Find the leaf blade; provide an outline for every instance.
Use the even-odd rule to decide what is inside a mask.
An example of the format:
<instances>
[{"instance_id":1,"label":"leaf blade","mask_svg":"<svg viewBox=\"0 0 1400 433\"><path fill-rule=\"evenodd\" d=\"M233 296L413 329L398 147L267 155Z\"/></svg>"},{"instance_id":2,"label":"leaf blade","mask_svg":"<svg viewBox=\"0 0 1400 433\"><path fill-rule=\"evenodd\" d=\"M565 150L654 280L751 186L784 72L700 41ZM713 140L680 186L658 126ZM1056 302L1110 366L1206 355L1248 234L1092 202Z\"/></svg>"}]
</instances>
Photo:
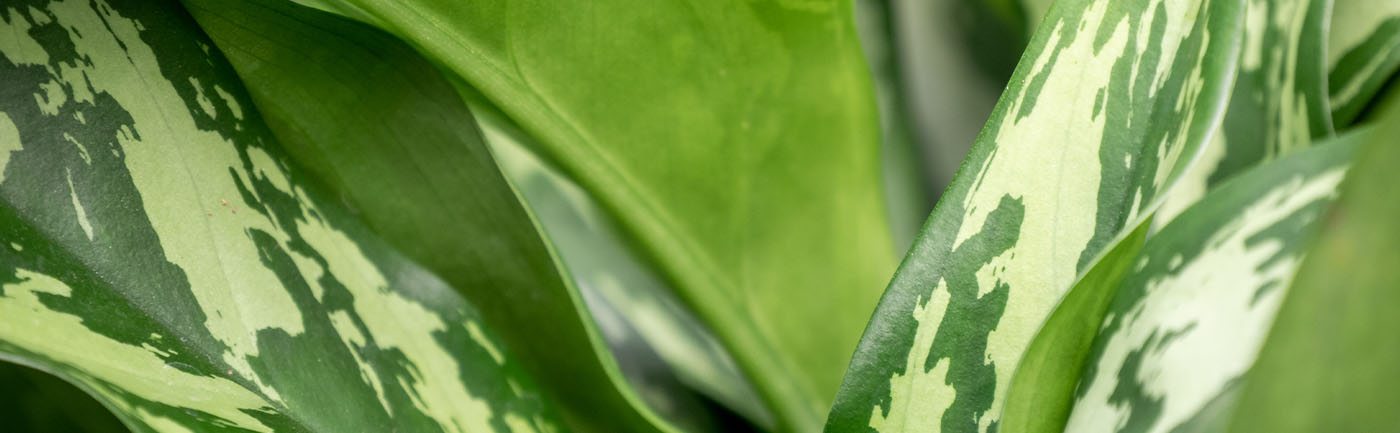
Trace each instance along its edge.
<instances>
[{"instance_id":1,"label":"leaf blade","mask_svg":"<svg viewBox=\"0 0 1400 433\"><path fill-rule=\"evenodd\" d=\"M304 2L363 19L399 36L464 79L540 143L543 155L590 192L659 265L680 295L724 342L776 415L781 429L808 431L817 429L852 347L893 261L879 187L876 114L847 1L755 3L736 1L677 5L623 0L587 3L535 2L505 5L348 0ZM818 297L793 297L797 290L822 292Z\"/></svg>"},{"instance_id":2,"label":"leaf blade","mask_svg":"<svg viewBox=\"0 0 1400 433\"><path fill-rule=\"evenodd\" d=\"M1335 4L1327 46L1329 81L1329 96L1333 111L1334 122L1343 126L1354 124L1374 98L1378 96L1387 80L1400 69L1400 21L1400 7L1393 2L1342 1Z\"/></svg>"},{"instance_id":3,"label":"leaf blade","mask_svg":"<svg viewBox=\"0 0 1400 433\"><path fill-rule=\"evenodd\" d=\"M1287 1L1251 1L1246 4L1248 20L1245 28L1244 49L1240 54L1240 67L1220 133L1215 135L1192 169L1184 176L1180 186L1167 200L1157 220L1159 228L1200 198L1214 186L1255 165L1311 145L1315 140L1335 136L1328 90L1325 50L1333 2L1329 0L1291 0Z\"/></svg>"},{"instance_id":4,"label":"leaf blade","mask_svg":"<svg viewBox=\"0 0 1400 433\"><path fill-rule=\"evenodd\" d=\"M1224 183L1150 239L1120 287L1096 338L1066 430L1105 431L1118 425L1132 431L1219 430L1228 418L1239 384L1244 380L1303 254L1318 217L1335 200L1336 189L1365 134L1353 133L1262 165Z\"/></svg>"},{"instance_id":5,"label":"leaf blade","mask_svg":"<svg viewBox=\"0 0 1400 433\"><path fill-rule=\"evenodd\" d=\"M61 376L86 388L137 431L340 431L410 429L551 430L557 425L533 384L472 307L437 278L385 246L288 158L269 134L233 72L177 3L37 1L4 6L6 33L16 36L0 49L6 78L0 116L3 172L0 181L0 311L0 353Z\"/></svg>"},{"instance_id":6,"label":"leaf blade","mask_svg":"<svg viewBox=\"0 0 1400 433\"><path fill-rule=\"evenodd\" d=\"M1400 382L1392 366L1400 360L1400 347L1388 337L1397 319L1390 311L1397 301L1395 288L1400 286L1394 267L1397 259L1395 218L1400 213L1391 188L1395 179L1393 164L1400 156L1395 145L1399 133L1400 107L1392 97L1373 132L1361 146L1335 204L1318 224L1319 234L1302 263L1272 326L1239 398L1237 413L1230 421L1230 431L1268 431L1293 432L1335 428L1356 431L1381 431L1394 429L1395 386Z\"/></svg>"},{"instance_id":7,"label":"leaf blade","mask_svg":"<svg viewBox=\"0 0 1400 433\"><path fill-rule=\"evenodd\" d=\"M1238 1L1125 4L1110 2L1058 2L1038 31L985 130L891 284L865 334L828 421L828 431L901 430L988 430L995 421L1011 372L1032 335L1060 297L1098 254L1121 239L1161 202L1163 192L1179 177L1220 119L1238 53L1242 8ZM1026 178L1044 167L1060 177L1056 183ZM1084 82L1104 85L1096 92L1079 87ZM1139 45L1169 47L1137 53ZM1184 93L1186 75L1197 81ZM1173 115L1150 116L1158 109ZM1154 78L1134 81L1136 74ZM1149 55L1139 66L1138 54Z\"/></svg>"}]
</instances>

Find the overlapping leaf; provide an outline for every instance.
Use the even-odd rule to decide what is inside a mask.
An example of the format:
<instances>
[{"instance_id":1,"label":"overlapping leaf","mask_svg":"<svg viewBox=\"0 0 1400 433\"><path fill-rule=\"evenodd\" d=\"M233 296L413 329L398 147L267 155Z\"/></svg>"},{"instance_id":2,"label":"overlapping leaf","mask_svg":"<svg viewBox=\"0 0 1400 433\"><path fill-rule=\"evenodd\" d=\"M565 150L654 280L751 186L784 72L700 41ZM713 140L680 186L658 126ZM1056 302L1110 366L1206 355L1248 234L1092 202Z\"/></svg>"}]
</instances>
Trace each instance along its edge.
<instances>
[{"instance_id":1,"label":"overlapping leaf","mask_svg":"<svg viewBox=\"0 0 1400 433\"><path fill-rule=\"evenodd\" d=\"M1133 263L1133 269L1123 281L1096 338L1065 430L1072 431L1223 431L1240 386L1259 349L1321 217L1335 199L1337 188L1365 134L1353 133L1246 172L1205 197L1152 237Z\"/></svg>"},{"instance_id":2,"label":"overlapping leaf","mask_svg":"<svg viewBox=\"0 0 1400 433\"><path fill-rule=\"evenodd\" d=\"M1089 360L1090 351L1101 322L1114 298L1122 278L1130 269L1143 245L1151 224L1150 220L1141 225L1106 254L1079 280L1056 308L1034 338L1017 366L1006 396L998 431L1004 433L1058 433L1063 431L1073 402L1074 392L1079 382L1078 374Z\"/></svg>"},{"instance_id":3,"label":"overlapping leaf","mask_svg":"<svg viewBox=\"0 0 1400 433\"><path fill-rule=\"evenodd\" d=\"M618 358L623 372L653 407L670 407L670 411L698 409L684 404L685 393L672 387L647 386L662 370L674 371L675 379L760 426L773 428L772 417L724 348L674 295L660 277L629 249L612 221L583 190L532 154L520 141L527 138L487 106L473 112L504 172L545 229L560 258L576 281L579 291L598 321L599 328ZM628 362L643 364L659 364L628 366Z\"/></svg>"},{"instance_id":4,"label":"overlapping leaf","mask_svg":"<svg viewBox=\"0 0 1400 433\"><path fill-rule=\"evenodd\" d=\"M1333 0L1249 0L1247 6L1243 48L1240 54L1240 65L1221 132L1215 135L1198 161L1170 196L1155 220L1159 227L1169 222L1180 212L1202 197L1210 188L1252 166L1311 145L1313 140L1333 136L1332 116L1328 98L1325 49L1328 36L1328 23Z\"/></svg>"},{"instance_id":5,"label":"overlapping leaf","mask_svg":"<svg viewBox=\"0 0 1400 433\"><path fill-rule=\"evenodd\" d=\"M887 290L857 352L828 421L828 431L985 431L995 426L1011 372L1037 330L1066 291L1117 242L1142 223L1201 148L1222 115L1240 44L1244 9L1241 1L1085 1L1056 2L1034 37L988 125Z\"/></svg>"},{"instance_id":6,"label":"overlapping leaf","mask_svg":"<svg viewBox=\"0 0 1400 433\"><path fill-rule=\"evenodd\" d=\"M551 252L496 165L470 112L449 82L432 65L399 40L366 25L294 4L270 1L223 2L195 0L185 2L219 48L225 51L288 152L331 185L376 231L418 261L443 276L482 309L489 322L498 325L511 347L524 355L521 362L543 382L548 393L556 398L572 429L603 431L669 429L627 382L592 321L579 292L569 285ZM676 391L656 391L648 395L674 394L664 407L672 421L690 430L706 430L711 420ZM641 384L644 391L657 385L654 381Z\"/></svg>"},{"instance_id":7,"label":"overlapping leaf","mask_svg":"<svg viewBox=\"0 0 1400 433\"><path fill-rule=\"evenodd\" d=\"M850 2L835 0L659 2L641 0L472 2L356 0L305 0L306 4L363 20L399 36L476 88L538 142L540 153L587 190L651 256L679 294L715 332L773 410L781 430L817 430L861 329L894 263L879 183L878 124L868 76L850 18Z\"/></svg>"},{"instance_id":8,"label":"overlapping leaf","mask_svg":"<svg viewBox=\"0 0 1400 433\"><path fill-rule=\"evenodd\" d=\"M28 0L0 5L0 77L0 241L0 354L66 378L94 395L135 431L550 431L558 429L531 380L483 322L480 314L442 281L385 246L279 148L228 65L177 3L144 1Z\"/></svg>"},{"instance_id":9,"label":"overlapping leaf","mask_svg":"<svg viewBox=\"0 0 1400 433\"><path fill-rule=\"evenodd\" d=\"M1400 2L1388 0L1343 0L1335 2L1328 34L1327 48L1328 88L1333 117L1339 127L1353 124L1388 82L1400 71Z\"/></svg>"},{"instance_id":10,"label":"overlapping leaf","mask_svg":"<svg viewBox=\"0 0 1400 433\"><path fill-rule=\"evenodd\" d=\"M1400 201L1395 200L1396 172L1393 165L1400 159L1400 100L1390 97L1388 114L1383 102L1375 132L1366 138L1343 185L1338 200L1318 224L1319 235L1307 253L1244 386L1231 423L1232 432L1391 431L1396 428L1395 408L1400 404L1400 374L1394 367L1400 363L1400 346L1393 338L1400 319L1393 309L1400 304L1400 274L1395 267L1400 261L1396 221L1400 219Z\"/></svg>"}]
</instances>

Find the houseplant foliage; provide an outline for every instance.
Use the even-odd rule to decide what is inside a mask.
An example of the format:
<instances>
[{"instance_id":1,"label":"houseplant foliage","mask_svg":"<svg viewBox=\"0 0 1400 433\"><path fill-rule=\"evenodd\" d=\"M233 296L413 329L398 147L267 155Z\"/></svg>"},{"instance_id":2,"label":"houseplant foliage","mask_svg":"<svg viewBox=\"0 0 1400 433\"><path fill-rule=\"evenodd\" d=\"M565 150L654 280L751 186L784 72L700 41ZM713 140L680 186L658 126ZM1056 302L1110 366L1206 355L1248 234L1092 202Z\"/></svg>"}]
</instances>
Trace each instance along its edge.
<instances>
[{"instance_id":1,"label":"houseplant foliage","mask_svg":"<svg viewBox=\"0 0 1400 433\"><path fill-rule=\"evenodd\" d=\"M0 356L6 418L33 431L470 431L920 431L1387 431L1400 347L1392 341L1398 208L1392 192L1400 118L1393 85L1400 65L1400 2L1385 0L934 1L927 9L967 14L969 26L934 32L911 31L910 2L876 0L500 2L341 0L10 0L0 7L0 250ZM928 139L928 127L983 131L967 144ZM954 89L970 73L961 101L937 101L910 89ZM992 107L987 122L956 110L920 110L933 105ZM941 191L921 229L907 222L929 207L927 191ZM972 144L955 175L947 158ZM996 101L976 90L1004 85ZM930 52L951 66L927 69Z\"/></svg>"}]
</instances>

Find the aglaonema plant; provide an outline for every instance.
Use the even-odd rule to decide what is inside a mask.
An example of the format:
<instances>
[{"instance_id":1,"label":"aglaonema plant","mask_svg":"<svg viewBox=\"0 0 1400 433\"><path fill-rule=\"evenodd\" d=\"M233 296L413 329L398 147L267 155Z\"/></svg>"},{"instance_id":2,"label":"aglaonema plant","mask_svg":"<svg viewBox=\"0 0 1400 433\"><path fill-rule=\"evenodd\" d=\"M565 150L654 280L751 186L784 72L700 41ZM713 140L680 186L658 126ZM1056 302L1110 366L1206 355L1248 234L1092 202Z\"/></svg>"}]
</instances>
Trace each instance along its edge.
<instances>
[{"instance_id":1,"label":"aglaonema plant","mask_svg":"<svg viewBox=\"0 0 1400 433\"><path fill-rule=\"evenodd\" d=\"M1393 86L1400 60L1400 2L1309 0L1066 0L906 2L870 0L651 2L291 0L12 0L0 3L0 305L0 383L8 392L1 414L25 431L275 432L695 432L753 430L792 432L1377 431L1391 429L1400 346L1388 340L1396 300L1394 163L1400 122ZM956 173L938 172L969 143L929 143L927 131L978 116L916 107L993 106L974 89L1005 82L986 121ZM981 27L914 32L910 10L960 11ZM970 70L981 74L956 102L920 90L953 89ZM921 230L910 222L942 190ZM946 54L947 68L929 68L928 53ZM1020 55L1009 77L993 66ZM916 231L901 263L895 255Z\"/></svg>"}]
</instances>

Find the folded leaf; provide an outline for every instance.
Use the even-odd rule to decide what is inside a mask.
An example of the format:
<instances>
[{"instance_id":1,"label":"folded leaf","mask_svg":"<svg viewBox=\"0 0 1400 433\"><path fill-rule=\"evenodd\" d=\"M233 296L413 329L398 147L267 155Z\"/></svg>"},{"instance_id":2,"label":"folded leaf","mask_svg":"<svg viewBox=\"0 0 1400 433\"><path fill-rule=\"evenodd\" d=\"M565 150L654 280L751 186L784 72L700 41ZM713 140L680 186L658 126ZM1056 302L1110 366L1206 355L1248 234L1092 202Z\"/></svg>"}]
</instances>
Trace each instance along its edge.
<instances>
[{"instance_id":1,"label":"folded leaf","mask_svg":"<svg viewBox=\"0 0 1400 433\"><path fill-rule=\"evenodd\" d=\"M1005 433L1039 432L1056 433L1063 431L1073 402L1074 391L1079 382L1078 372L1084 370L1094 338L1123 278L1140 252L1151 224L1150 220L1140 225L1136 230L1096 262L1095 266L1078 281L1035 336L1016 369L1006 397L998 432Z\"/></svg>"},{"instance_id":2,"label":"folded leaf","mask_svg":"<svg viewBox=\"0 0 1400 433\"><path fill-rule=\"evenodd\" d=\"M467 99L487 141L505 173L544 229L593 314L597 317L600 330L617 356L624 373L640 391L653 407L671 407L670 411L697 408L684 406L685 392L638 382L654 382L658 372L645 371L645 366L629 370L628 362L645 363L645 358L657 357L687 388L695 390L762 427L773 428L772 416L725 349L691 311L678 300L659 276L626 245L615 224L582 189L532 154L522 142L528 139L494 110L476 105L480 98L473 95Z\"/></svg>"},{"instance_id":3,"label":"folded leaf","mask_svg":"<svg viewBox=\"0 0 1400 433\"><path fill-rule=\"evenodd\" d=\"M1206 196L1149 239L1118 291L1093 343L1092 354L1081 379L1066 431L1222 431L1241 382L1252 364L1322 214L1335 199L1336 189L1365 134L1350 134L1243 173Z\"/></svg>"},{"instance_id":4,"label":"folded leaf","mask_svg":"<svg viewBox=\"0 0 1400 433\"><path fill-rule=\"evenodd\" d=\"M1329 94L1335 122L1340 126L1352 125L1400 68L1400 2L1385 0L1347 0L1336 2L1332 15L1327 48L1329 79Z\"/></svg>"},{"instance_id":5,"label":"folded leaf","mask_svg":"<svg viewBox=\"0 0 1400 433\"><path fill-rule=\"evenodd\" d=\"M1237 0L1130 2L1057 1L1036 34L986 128L888 288L852 362L828 422L828 431L986 431L995 425L1012 372L1034 334L1067 290L1107 252L1152 213L1167 190L1194 158L1221 118L1240 45L1244 6Z\"/></svg>"},{"instance_id":6,"label":"folded leaf","mask_svg":"<svg viewBox=\"0 0 1400 433\"><path fill-rule=\"evenodd\" d=\"M0 273L0 354L60 376L92 393L132 430L169 432L256 431L301 432L394 431L557 431L532 381L472 307L435 276L408 261L376 238L280 150L228 64L177 3L151 1L25 0L1 6L0 87Z\"/></svg>"},{"instance_id":7,"label":"folded leaf","mask_svg":"<svg viewBox=\"0 0 1400 433\"><path fill-rule=\"evenodd\" d=\"M1382 109L1375 132L1366 138L1333 206L1318 223L1318 236L1305 257L1243 389L1229 430L1239 432L1394 431L1397 427L1395 408L1400 405L1400 374L1394 366L1400 365L1400 346L1394 338L1400 319L1394 310L1400 303L1399 249L1394 242L1400 235L1395 222L1400 219L1400 201L1395 200L1396 168L1400 153L1400 99L1390 98L1388 114Z\"/></svg>"},{"instance_id":8,"label":"folded leaf","mask_svg":"<svg viewBox=\"0 0 1400 433\"><path fill-rule=\"evenodd\" d=\"M461 2L378 0L303 0L307 4L366 21L399 36L479 90L540 144L540 153L587 190L651 256L680 295L714 331L773 410L781 430L814 431L837 388L848 357L894 263L879 181L878 123L868 75L851 20L851 3L841 0L659 2L644 0Z\"/></svg>"},{"instance_id":9,"label":"folded leaf","mask_svg":"<svg viewBox=\"0 0 1400 433\"><path fill-rule=\"evenodd\" d=\"M1313 139L1334 136L1331 111L1328 99L1325 50L1332 0L1250 0L1247 4L1244 44L1239 59L1240 67L1220 134L1216 134L1200 158L1169 197L1155 221L1160 228L1205 194L1209 189L1249 167L1311 145Z\"/></svg>"},{"instance_id":10,"label":"folded leaf","mask_svg":"<svg viewBox=\"0 0 1400 433\"><path fill-rule=\"evenodd\" d=\"M606 431L669 429L630 387L600 335L577 290L568 284L534 223L493 160L471 113L437 69L406 45L377 29L334 15L288 3L269 1L229 2L192 0L185 2L220 49L226 52L272 129L291 154L348 201L376 232L448 281L482 309L487 322L496 326L530 371L540 378L547 392L557 400L572 429ZM676 420L691 430L705 430L709 419L692 417Z\"/></svg>"}]
</instances>

